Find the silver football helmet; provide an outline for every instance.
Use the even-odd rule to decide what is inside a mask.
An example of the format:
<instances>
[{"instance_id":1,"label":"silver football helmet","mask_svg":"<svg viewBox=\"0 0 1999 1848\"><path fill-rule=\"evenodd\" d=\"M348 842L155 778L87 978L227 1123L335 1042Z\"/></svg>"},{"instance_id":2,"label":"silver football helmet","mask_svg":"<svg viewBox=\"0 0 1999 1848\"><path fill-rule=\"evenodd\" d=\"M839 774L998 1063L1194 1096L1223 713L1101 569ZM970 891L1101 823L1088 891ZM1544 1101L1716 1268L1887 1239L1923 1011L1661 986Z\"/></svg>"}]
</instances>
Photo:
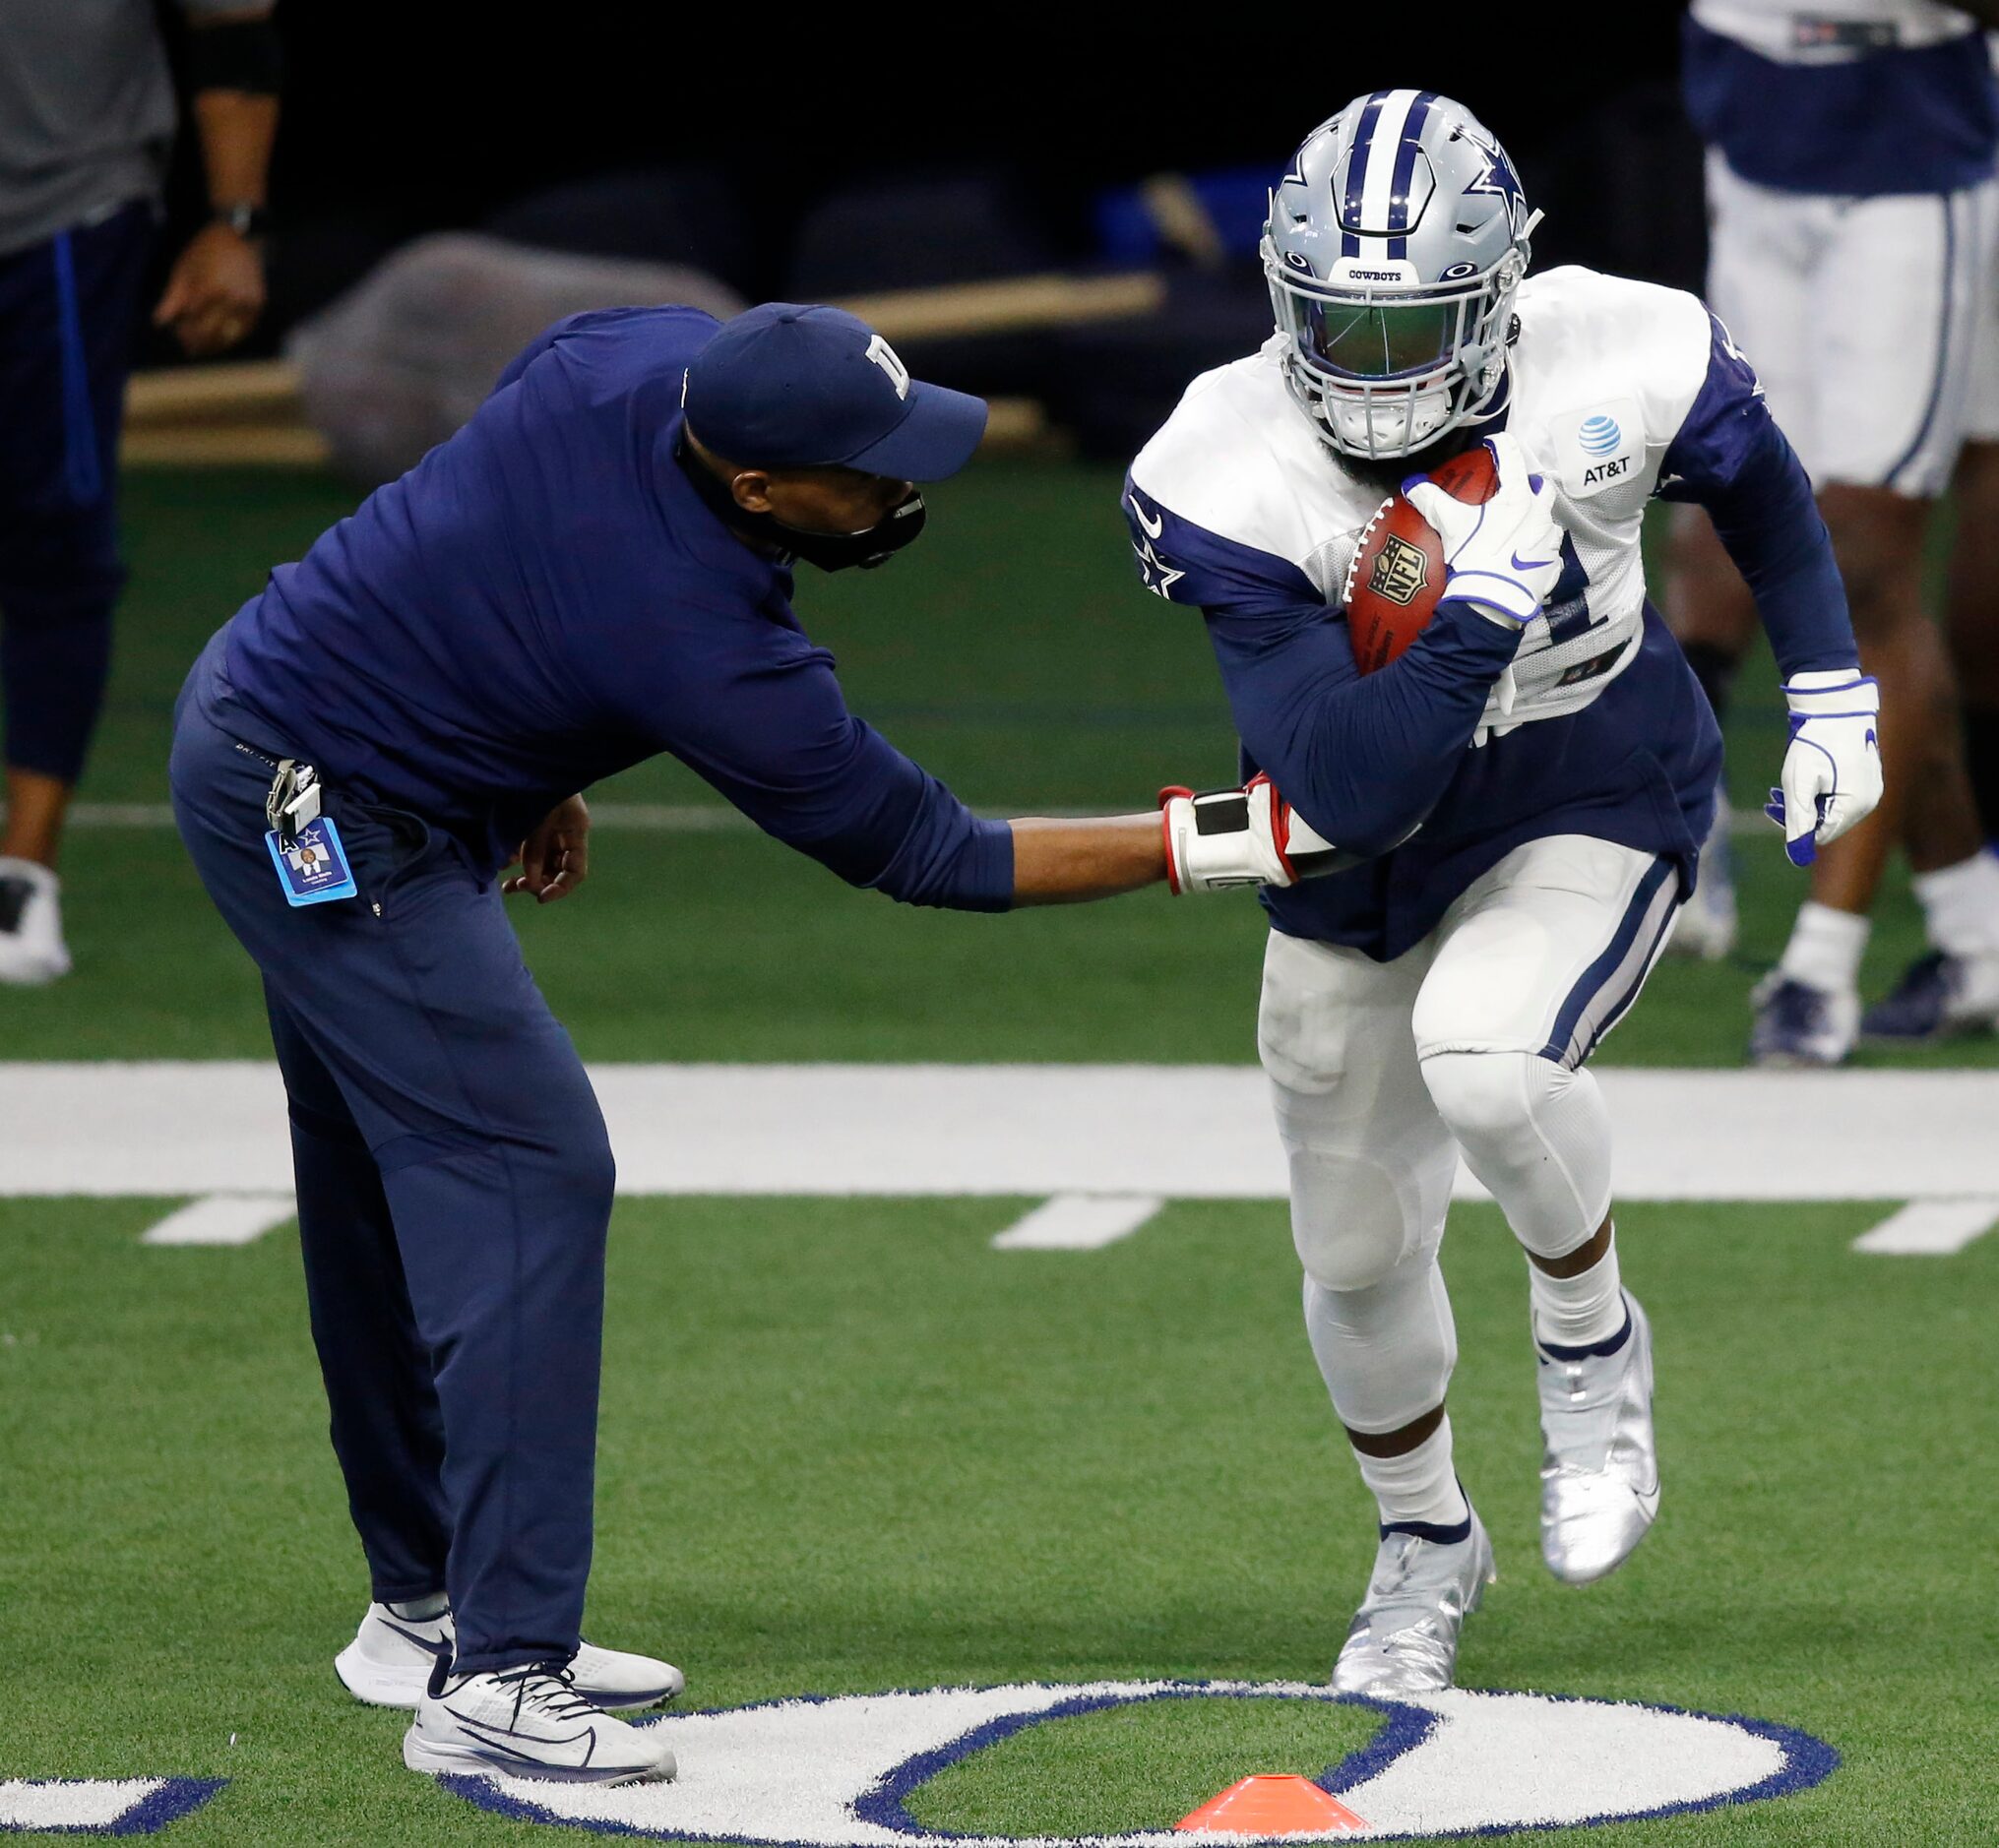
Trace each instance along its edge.
<instances>
[{"instance_id":1,"label":"silver football helmet","mask_svg":"<svg viewBox=\"0 0 1999 1848\"><path fill-rule=\"evenodd\" d=\"M1497 407L1515 292L1530 261L1530 237L1541 215L1529 215L1515 169L1500 145L1464 106L1428 91L1391 90L1360 95L1308 136L1272 195L1261 252L1284 350L1282 361L1290 391L1337 451L1369 459L1406 456Z\"/></svg>"}]
</instances>

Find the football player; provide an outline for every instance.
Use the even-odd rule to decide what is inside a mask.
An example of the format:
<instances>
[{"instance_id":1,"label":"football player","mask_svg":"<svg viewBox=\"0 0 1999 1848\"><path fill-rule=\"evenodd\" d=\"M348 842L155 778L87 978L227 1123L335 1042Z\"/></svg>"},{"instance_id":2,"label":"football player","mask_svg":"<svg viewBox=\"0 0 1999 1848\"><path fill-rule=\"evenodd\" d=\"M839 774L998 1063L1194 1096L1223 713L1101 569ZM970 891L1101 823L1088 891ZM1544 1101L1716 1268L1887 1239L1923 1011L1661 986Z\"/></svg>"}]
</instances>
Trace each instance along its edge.
<instances>
[{"instance_id":1,"label":"football player","mask_svg":"<svg viewBox=\"0 0 1999 1848\"><path fill-rule=\"evenodd\" d=\"M1704 503L1750 585L1783 669L1793 724L1774 807L1794 859L1843 832L1879 799L1875 684L1860 674L1842 585L1807 480L1727 331L1690 294L1570 268L1525 280L1534 222L1508 155L1468 108L1426 90L1360 95L1307 138L1273 192L1263 254L1278 329L1260 351L1200 377L1130 467L1124 502L1147 587L1202 611L1245 752L1319 833L1364 862L1264 898L1271 919L1258 1038L1285 1149L1309 1340L1379 1513L1378 1561L1333 1676L1341 1691L1391 1694L1451 1685L1463 1619L1494 1574L1491 1545L1458 1479L1445 1401L1456 1342L1437 1253L1461 1151L1526 1249L1542 1431L1541 1548L1551 1571L1576 1584L1607 1574L1638 1545L1658 1509L1649 1324L1621 1279L1611 1212L1610 1126L1587 1058L1633 1002L1694 880L1720 766L1719 731L1683 656L1647 599L1639 530L1654 494ZM1409 497L1444 540L1445 595L1409 649L1374 675L1358 674L1340 601L1356 539L1386 493L1479 441L1492 444L1500 489L1482 508L1416 484Z\"/></svg>"},{"instance_id":2,"label":"football player","mask_svg":"<svg viewBox=\"0 0 1999 1848\"><path fill-rule=\"evenodd\" d=\"M1771 400L1810 470L1842 568L1865 663L1887 691L1888 802L1881 816L1818 863L1779 966L1757 991L1749 1056L1758 1065L1835 1065L1861 1036L1901 1041L1999 1025L1999 862L1985 849L1960 733L1950 661L1920 595L1930 516L1968 438L1999 436L1999 338L1993 331L1994 250L1999 238L1999 104L1980 20L1999 25L1996 0L1949 8L1922 0L1824 0L1804 15L1784 0L1696 0L1684 24L1684 85L1689 112L1709 146L1710 297L1732 331L1762 360ZM1673 625L1718 708L1754 623L1746 592L1697 514L1674 532ZM1863 1018L1857 978L1882 869L1898 839L1907 851L1932 949ZM1680 947L1718 956L1734 942L1734 905L1718 828ZM1960 480L1988 482L1990 457L1967 455ZM1974 643L1990 624L1982 609L1969 625L1953 611L1957 636ZM1967 508L1960 537L1979 548L1982 531ZM1989 670L1972 683L1989 695Z\"/></svg>"}]
</instances>

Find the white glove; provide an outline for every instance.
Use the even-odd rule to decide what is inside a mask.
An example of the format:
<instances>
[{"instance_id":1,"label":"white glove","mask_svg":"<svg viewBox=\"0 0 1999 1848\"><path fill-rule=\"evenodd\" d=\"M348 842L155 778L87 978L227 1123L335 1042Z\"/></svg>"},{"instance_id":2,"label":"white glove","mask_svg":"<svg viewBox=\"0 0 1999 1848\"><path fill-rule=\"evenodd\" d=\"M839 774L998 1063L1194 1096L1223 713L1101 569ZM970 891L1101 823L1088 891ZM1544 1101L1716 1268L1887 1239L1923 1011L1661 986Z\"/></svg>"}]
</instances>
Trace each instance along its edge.
<instances>
[{"instance_id":1,"label":"white glove","mask_svg":"<svg viewBox=\"0 0 1999 1848\"><path fill-rule=\"evenodd\" d=\"M1783 686L1789 711L1789 739L1782 762L1780 786L1772 789L1765 813L1784 831L1786 855L1798 866L1812 865L1819 845L1832 842L1864 819L1881 799L1883 780L1878 741L1879 695L1876 681L1852 668L1802 673Z\"/></svg>"},{"instance_id":2,"label":"white glove","mask_svg":"<svg viewBox=\"0 0 1999 1848\"><path fill-rule=\"evenodd\" d=\"M1243 787L1196 793L1182 786L1162 789L1159 796L1170 889L1176 895L1259 885L1283 887L1353 862L1353 856L1340 853L1285 803L1268 776L1260 774Z\"/></svg>"},{"instance_id":3,"label":"white glove","mask_svg":"<svg viewBox=\"0 0 1999 1848\"><path fill-rule=\"evenodd\" d=\"M1498 485L1492 499L1476 505L1459 501L1423 476L1410 476L1403 484L1404 497L1440 536L1446 566L1445 599L1466 599L1490 620L1517 630L1532 620L1561 574L1561 531L1553 519L1553 488L1545 477L1531 471L1516 438L1504 432L1484 440L1495 462Z\"/></svg>"}]
</instances>

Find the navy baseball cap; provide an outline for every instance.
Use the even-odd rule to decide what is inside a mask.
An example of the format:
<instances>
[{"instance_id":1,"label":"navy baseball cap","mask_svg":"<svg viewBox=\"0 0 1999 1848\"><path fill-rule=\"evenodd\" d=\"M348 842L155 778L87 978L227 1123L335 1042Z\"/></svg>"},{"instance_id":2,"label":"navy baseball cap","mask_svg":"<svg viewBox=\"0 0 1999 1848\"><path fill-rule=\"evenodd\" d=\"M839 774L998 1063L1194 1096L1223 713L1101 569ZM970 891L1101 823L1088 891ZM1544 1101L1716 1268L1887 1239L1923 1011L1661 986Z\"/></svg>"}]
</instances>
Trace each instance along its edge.
<instances>
[{"instance_id":1,"label":"navy baseball cap","mask_svg":"<svg viewBox=\"0 0 1999 1848\"><path fill-rule=\"evenodd\" d=\"M705 447L744 467L779 468L841 465L896 479L932 482L953 475L970 460L984 432L988 405L976 397L913 380L889 343L855 316L832 307L773 302L754 307L722 325L688 366L683 400L689 426Z\"/></svg>"}]
</instances>

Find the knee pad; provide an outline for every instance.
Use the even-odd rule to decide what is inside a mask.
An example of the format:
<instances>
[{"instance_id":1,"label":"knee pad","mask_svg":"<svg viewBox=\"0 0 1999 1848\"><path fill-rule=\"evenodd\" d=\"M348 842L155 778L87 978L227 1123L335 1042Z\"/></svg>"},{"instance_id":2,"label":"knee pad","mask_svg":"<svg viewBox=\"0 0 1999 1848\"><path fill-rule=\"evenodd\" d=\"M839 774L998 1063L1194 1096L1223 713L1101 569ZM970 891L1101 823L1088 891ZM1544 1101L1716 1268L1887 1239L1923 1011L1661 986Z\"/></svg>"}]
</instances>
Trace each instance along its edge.
<instances>
[{"instance_id":1,"label":"knee pad","mask_svg":"<svg viewBox=\"0 0 1999 1848\"><path fill-rule=\"evenodd\" d=\"M1351 1431L1379 1434L1401 1430L1444 1402L1458 1353L1451 1307L1433 1249L1414 1254L1374 1286L1354 1291L1328 1291L1308 1274L1303 1287L1304 1318L1314 1355L1340 1419Z\"/></svg>"},{"instance_id":2,"label":"knee pad","mask_svg":"<svg viewBox=\"0 0 1999 1848\"><path fill-rule=\"evenodd\" d=\"M1437 1053L1422 1059L1424 1081L1439 1112L1462 1147L1507 1140L1530 1128L1529 1090L1534 1075L1530 1068L1551 1064L1532 1053L1497 1051Z\"/></svg>"},{"instance_id":3,"label":"knee pad","mask_svg":"<svg viewBox=\"0 0 1999 1848\"><path fill-rule=\"evenodd\" d=\"M1438 1110L1464 1151L1469 1167L1502 1207L1518 1240L1531 1252L1546 1259L1565 1256L1591 1237L1610 1209L1610 1135L1607 1115L1593 1077L1585 1069L1571 1070L1534 1052L1437 1053L1422 1060L1423 1077Z\"/></svg>"},{"instance_id":4,"label":"knee pad","mask_svg":"<svg viewBox=\"0 0 1999 1848\"><path fill-rule=\"evenodd\" d=\"M1330 1292L1364 1290L1383 1281L1406 1255L1425 1241L1430 1216L1440 1237L1443 1211L1427 1214L1414 1179L1358 1152L1295 1146L1290 1149L1291 1223L1295 1249L1308 1277Z\"/></svg>"}]
</instances>

